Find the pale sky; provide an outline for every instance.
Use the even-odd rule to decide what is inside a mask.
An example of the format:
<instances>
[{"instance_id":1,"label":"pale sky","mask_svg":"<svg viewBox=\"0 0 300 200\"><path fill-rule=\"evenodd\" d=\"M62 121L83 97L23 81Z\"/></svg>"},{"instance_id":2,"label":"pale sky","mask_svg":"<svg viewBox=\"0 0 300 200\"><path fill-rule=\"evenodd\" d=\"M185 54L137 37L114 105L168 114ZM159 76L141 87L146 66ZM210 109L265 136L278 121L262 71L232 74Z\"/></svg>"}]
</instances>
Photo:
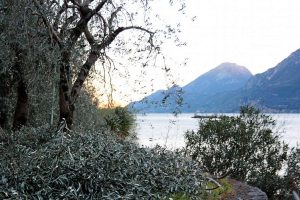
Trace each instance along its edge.
<instances>
[{"instance_id":1,"label":"pale sky","mask_svg":"<svg viewBox=\"0 0 300 200\"><path fill-rule=\"evenodd\" d=\"M185 38L188 44L183 53L189 57L188 70L183 70L184 83L188 82L192 79L224 62L233 62L246 67L254 74L263 72L269 68L273 67L295 50L300 48L300 0L189 0L187 4L187 13L197 16L194 22L185 23L183 29L183 38Z\"/></svg>"},{"instance_id":2,"label":"pale sky","mask_svg":"<svg viewBox=\"0 0 300 200\"><path fill-rule=\"evenodd\" d=\"M188 58L188 64L183 68L174 69L177 83L182 86L188 83L209 70L224 62L232 62L247 67L254 74L260 73L274 66L300 47L300 0L186 0L186 15L182 16L176 12L172 11L166 6L169 0L158 0L157 5L161 17L166 21L177 23L181 23L182 27L181 39L187 42L187 46L182 48L174 48L172 44L164 46L162 49L168 57L175 62L180 63L184 58ZM165 77L158 72L151 78L149 72L146 77L154 79L152 87L154 91L160 89L165 89L167 84L163 80ZM116 87L116 93L115 97L118 102L118 90L130 96L126 101L136 100L142 98L145 94L137 95L121 87ZM196 15L195 21L190 20Z\"/></svg>"}]
</instances>

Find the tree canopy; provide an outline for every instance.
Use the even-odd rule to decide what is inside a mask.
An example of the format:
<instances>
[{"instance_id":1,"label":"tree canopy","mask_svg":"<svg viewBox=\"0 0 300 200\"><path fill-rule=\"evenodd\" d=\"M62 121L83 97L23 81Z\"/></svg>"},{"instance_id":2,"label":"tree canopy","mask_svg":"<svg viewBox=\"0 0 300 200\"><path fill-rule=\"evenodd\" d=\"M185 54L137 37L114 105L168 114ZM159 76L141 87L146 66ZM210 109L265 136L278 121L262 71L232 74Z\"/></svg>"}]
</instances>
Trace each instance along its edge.
<instances>
[{"instance_id":1,"label":"tree canopy","mask_svg":"<svg viewBox=\"0 0 300 200\"><path fill-rule=\"evenodd\" d=\"M169 38L178 45L182 45L176 33L180 31L180 24L166 24L160 17L155 0L48 0L30 0L14 1L2 0L0 7L1 13L0 30L2 45L1 60L1 99L3 103L1 107L1 127L5 127L8 123L8 99L12 93L11 86L17 87L17 97L13 125L16 129L24 125L28 122L31 109L29 105L33 95L37 99L42 99L38 91L47 92L48 110L54 111L53 103L58 96L59 121L64 119L70 128L73 123L73 113L75 109L75 104L86 81L96 63L102 66L104 72L116 68L115 61L119 61L126 56L126 62L120 65L125 68L135 65L147 68L150 64L150 60L154 61L161 52L160 46ZM179 13L184 11L185 6L184 1L168 1L171 7L177 9ZM125 32L130 34L123 34Z\"/></svg>"}]
</instances>

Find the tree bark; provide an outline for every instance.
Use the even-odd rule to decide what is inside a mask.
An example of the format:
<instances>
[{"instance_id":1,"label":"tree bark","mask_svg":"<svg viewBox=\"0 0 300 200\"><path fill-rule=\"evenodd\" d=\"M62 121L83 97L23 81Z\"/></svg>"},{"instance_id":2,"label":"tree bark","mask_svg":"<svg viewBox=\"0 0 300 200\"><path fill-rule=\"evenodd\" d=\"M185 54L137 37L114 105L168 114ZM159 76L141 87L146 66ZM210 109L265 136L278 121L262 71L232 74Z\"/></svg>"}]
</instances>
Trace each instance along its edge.
<instances>
[{"instance_id":1,"label":"tree bark","mask_svg":"<svg viewBox=\"0 0 300 200\"><path fill-rule=\"evenodd\" d=\"M73 116L75 108L75 103L79 95L79 94L84 82L88 75L91 68L95 63L97 60L99 56L96 52L92 51L88 57L86 61L82 67L72 88L71 92L70 93L70 88L68 83L69 81L66 72L66 66L62 64L60 71L60 76L59 97L60 117L60 121L63 121L63 117L65 119L68 130L72 128L73 120ZM63 130L67 132L67 129Z\"/></svg>"},{"instance_id":2,"label":"tree bark","mask_svg":"<svg viewBox=\"0 0 300 200\"><path fill-rule=\"evenodd\" d=\"M73 115L75 108L75 103L79 95L82 88L84 82L88 76L91 68L96 62L100 55L100 51L108 46L113 42L117 35L126 29L120 26L119 28L106 37L106 38L101 44L97 45L92 45L92 48L85 63L84 63L79 72L70 93L69 84L70 80L68 80L66 70L70 61L70 52L66 52L62 54L62 59L64 64L61 65L60 70L60 83L59 90L60 96L59 94L60 116L60 121L63 121L63 117L65 119L67 127L71 129L73 121Z\"/></svg>"},{"instance_id":3,"label":"tree bark","mask_svg":"<svg viewBox=\"0 0 300 200\"><path fill-rule=\"evenodd\" d=\"M73 114L75 107L71 105L70 100L70 87L71 79L69 75L70 69L70 64L69 66L70 58L70 52L66 51L65 50L62 54L62 62L60 66L60 71L59 92L59 98L60 118L60 122L65 120L68 129L72 129L73 119ZM66 127L63 131L67 131Z\"/></svg>"},{"instance_id":4,"label":"tree bark","mask_svg":"<svg viewBox=\"0 0 300 200\"><path fill-rule=\"evenodd\" d=\"M27 90L27 86L22 76L21 75L19 82L18 80L17 93L17 102L15 110L14 118L13 127L14 130L18 130L27 123L28 119L29 109L29 100Z\"/></svg>"},{"instance_id":5,"label":"tree bark","mask_svg":"<svg viewBox=\"0 0 300 200\"><path fill-rule=\"evenodd\" d=\"M1 74L0 77L0 128L5 129L9 128L8 127L8 97L10 90L8 83L9 81L6 74Z\"/></svg>"},{"instance_id":6,"label":"tree bark","mask_svg":"<svg viewBox=\"0 0 300 200\"><path fill-rule=\"evenodd\" d=\"M14 74L17 85L17 101L15 109L14 117L13 122L13 130L18 130L23 126L25 126L28 120L29 112L29 100L28 96L27 85L25 80L23 71L24 69L25 64L24 62L25 58L27 55L26 51L22 49L17 45L14 46L16 53L16 57L17 59L15 65Z\"/></svg>"}]
</instances>

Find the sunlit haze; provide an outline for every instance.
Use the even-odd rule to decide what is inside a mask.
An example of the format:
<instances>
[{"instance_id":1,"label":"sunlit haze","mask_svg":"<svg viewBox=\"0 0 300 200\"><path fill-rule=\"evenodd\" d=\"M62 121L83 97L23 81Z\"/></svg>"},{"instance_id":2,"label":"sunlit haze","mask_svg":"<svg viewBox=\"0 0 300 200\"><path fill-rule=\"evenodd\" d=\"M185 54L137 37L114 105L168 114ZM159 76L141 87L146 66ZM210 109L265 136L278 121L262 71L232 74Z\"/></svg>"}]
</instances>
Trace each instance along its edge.
<instances>
[{"instance_id":1,"label":"sunlit haze","mask_svg":"<svg viewBox=\"0 0 300 200\"><path fill-rule=\"evenodd\" d=\"M207 1L201 0L192 0L187 5L187 13L191 13L197 16L194 23L186 23L183 29L188 45L184 53L189 55L190 61L188 65L189 70L184 73L185 78L184 82L188 82L195 77L223 62L233 62L246 67L254 74L262 72L269 68L273 67L279 62L300 47L300 27L299 23L300 15L300 1L294 0L228 0L224 1L214 0Z\"/></svg>"},{"instance_id":2,"label":"sunlit haze","mask_svg":"<svg viewBox=\"0 0 300 200\"><path fill-rule=\"evenodd\" d=\"M224 1L216 0L189 0L186 4L185 15L177 15L168 10L163 1L158 1L157 5L161 11L161 16L166 20L175 21L182 25L181 32L181 39L187 42L187 47L175 48L171 45L165 45L162 49L168 57L179 63L182 62L183 58L188 58L187 66L174 72L179 85L184 85L223 62L232 62L247 67L254 74L263 72L269 68L273 67L295 50L300 48L300 0L228 0ZM161 77L153 76L154 82L152 90L165 89L166 85L162 82ZM131 100L137 100L146 94L139 95L132 93ZM123 90L121 85L115 90ZM118 102L118 95L114 95ZM149 79L151 79L151 74L149 74ZM131 101L121 98L126 101Z\"/></svg>"}]
</instances>

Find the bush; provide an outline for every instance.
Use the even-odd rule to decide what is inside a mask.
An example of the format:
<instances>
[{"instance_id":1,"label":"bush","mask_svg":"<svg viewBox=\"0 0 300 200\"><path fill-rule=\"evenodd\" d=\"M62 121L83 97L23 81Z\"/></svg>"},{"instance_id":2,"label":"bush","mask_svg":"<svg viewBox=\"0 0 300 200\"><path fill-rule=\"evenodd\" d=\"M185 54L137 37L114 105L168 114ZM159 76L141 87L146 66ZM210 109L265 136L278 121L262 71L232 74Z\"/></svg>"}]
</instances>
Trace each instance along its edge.
<instances>
[{"instance_id":1,"label":"bush","mask_svg":"<svg viewBox=\"0 0 300 200\"><path fill-rule=\"evenodd\" d=\"M69 135L65 133L50 133L43 128L37 129L28 128L12 134L4 134L0 139L0 199L118 199L166 199L177 194L183 194L188 197L193 199L197 199L203 185L205 185L202 175L198 168L196 163L191 160L184 158L180 152L170 152L163 148L159 147L152 149L140 148L132 143L121 140L118 140L108 133L103 133L87 132L83 133L73 132Z\"/></svg>"},{"instance_id":2,"label":"bush","mask_svg":"<svg viewBox=\"0 0 300 200\"><path fill-rule=\"evenodd\" d=\"M274 132L277 123L269 116L262 113L257 109L251 106L241 107L240 116L221 116L217 119L200 120L199 124L199 128L197 132L189 131L185 134L186 145L185 149L187 154L200 163L204 170L215 176L229 176L238 180L247 182L260 188L268 194L269 198L273 198L282 187L282 179L278 174L287 158L287 153L288 147L280 140L278 132Z\"/></svg>"},{"instance_id":3,"label":"bush","mask_svg":"<svg viewBox=\"0 0 300 200\"><path fill-rule=\"evenodd\" d=\"M78 104L76 104L76 109L74 121L74 130L80 132L90 130L88 131L97 132L101 130L110 130L120 138L123 139L128 138L134 140L136 136L134 132L135 118L134 114L129 111L127 107L105 108L100 108L100 104L97 99L97 98L93 96L93 92L96 92L90 88L85 88L78 100Z\"/></svg>"},{"instance_id":4,"label":"bush","mask_svg":"<svg viewBox=\"0 0 300 200\"><path fill-rule=\"evenodd\" d=\"M286 184L284 184L288 187L286 188L287 192L285 193L290 194L293 191L299 192L297 193L300 194L300 147L298 144L297 147L292 148L288 158L287 167L285 176Z\"/></svg>"},{"instance_id":5,"label":"bush","mask_svg":"<svg viewBox=\"0 0 300 200\"><path fill-rule=\"evenodd\" d=\"M132 134L131 137L133 134L132 130L133 128L135 123L135 119L133 114L125 107L126 108L120 107L115 107L117 108L110 109L106 109L106 113L104 116L107 128L112 131L116 133L118 137L124 139ZM104 108L103 111L105 111Z\"/></svg>"}]
</instances>

